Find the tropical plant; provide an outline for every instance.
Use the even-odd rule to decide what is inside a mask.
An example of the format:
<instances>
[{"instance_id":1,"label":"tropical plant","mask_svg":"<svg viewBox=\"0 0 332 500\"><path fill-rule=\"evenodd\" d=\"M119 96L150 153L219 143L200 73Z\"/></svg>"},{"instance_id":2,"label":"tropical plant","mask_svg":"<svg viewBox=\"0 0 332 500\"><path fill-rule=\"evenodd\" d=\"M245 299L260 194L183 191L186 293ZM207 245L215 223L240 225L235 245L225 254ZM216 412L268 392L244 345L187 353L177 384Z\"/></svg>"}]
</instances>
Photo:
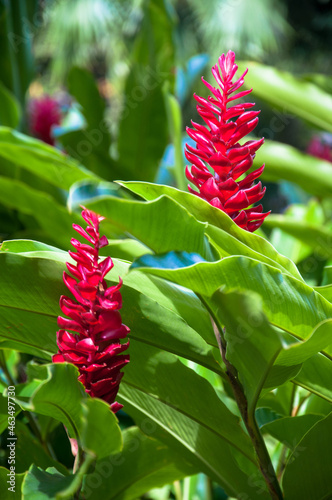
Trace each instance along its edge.
<instances>
[{"instance_id":1,"label":"tropical plant","mask_svg":"<svg viewBox=\"0 0 332 500\"><path fill-rule=\"evenodd\" d=\"M32 77L23 55L33 40L22 29L12 48L12 63L22 90L4 73L0 112L0 214L1 230L0 267L0 428L1 432L0 479L1 498L30 500L63 499L148 500L300 499L325 500L332 495L330 475L331 447L332 217L331 162L298 150L298 144L277 142L274 135L295 125L311 136L313 128L331 132L332 101L324 75L298 76L250 61L239 63L239 74L231 51L211 70L217 84L204 83L195 98L200 122L188 129L189 139L182 136L182 120L189 124L191 88L199 88L196 78L206 65L206 55L195 56L174 75L178 61L174 41L174 13L167 2L152 0L142 4L141 28L133 37L124 96L118 89L123 108L109 127L113 102L102 98L93 75L85 68L68 68L67 83L81 119L77 128L62 124L51 132L56 148L27 135L24 92ZM272 186L265 181L277 183L292 203L283 214L268 213ZM4 7L6 26L33 18L33 2L19 2L19 10ZM254 96L265 102L258 129L258 114L245 99L252 87ZM88 229L82 228L81 206ZM189 166L185 169L184 142ZM130 328L130 347L125 339ZM67 252L71 240L75 251ZM185 171L191 188L186 189Z\"/></svg>"}]
</instances>

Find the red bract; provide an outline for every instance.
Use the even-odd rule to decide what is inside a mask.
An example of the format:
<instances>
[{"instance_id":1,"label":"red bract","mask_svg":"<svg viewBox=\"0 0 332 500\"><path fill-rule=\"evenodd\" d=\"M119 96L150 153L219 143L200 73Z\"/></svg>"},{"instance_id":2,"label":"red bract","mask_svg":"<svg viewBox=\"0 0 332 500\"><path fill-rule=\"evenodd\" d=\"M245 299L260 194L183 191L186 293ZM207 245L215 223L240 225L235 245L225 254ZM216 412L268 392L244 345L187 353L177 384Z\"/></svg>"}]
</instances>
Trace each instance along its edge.
<instances>
[{"instance_id":1,"label":"red bract","mask_svg":"<svg viewBox=\"0 0 332 500\"><path fill-rule=\"evenodd\" d=\"M252 166L255 153L263 143L264 139L248 141L241 145L239 141L246 135L252 132L257 124L259 111L247 110L253 107L255 103L242 103L231 106L229 104L251 92L247 90L233 94L244 84L244 77L248 70L237 80L232 82L238 67L234 62L235 58L234 52L229 51L225 57L224 53L219 59L219 68L217 64L212 68L212 73L220 89L212 86L202 78L203 82L213 94L206 99L193 94L198 103L197 108L199 114L209 128L192 121L193 129L187 127L187 133L196 143L196 149L187 144L185 153L186 157L191 164L191 170L186 166L186 177L199 189L199 193L188 186L190 191L226 213L232 218L237 225L251 232L260 227L268 213L262 213L263 206L249 207L253 204L261 200L265 192L260 182L254 183L264 169L264 165L243 178L242 177Z\"/></svg>"},{"instance_id":2,"label":"red bract","mask_svg":"<svg viewBox=\"0 0 332 500\"><path fill-rule=\"evenodd\" d=\"M114 413L123 407L120 403L114 402L119 388L120 381L123 375L120 371L129 361L129 355L121 354L129 347L129 342L121 344L121 340L127 336L130 330L122 323L121 316L118 310L122 307L122 297L119 290L122 285L121 277L118 285L109 287L104 278L113 266L112 259L108 257L99 262L99 249L107 245L109 240L104 236L100 237L99 230L99 224L104 218L84 208L82 216L88 224L86 230L74 223L73 228L90 243L84 244L73 238L71 242L77 252L68 251L76 265L67 263L67 267L72 276L64 272L63 280L75 299L61 295L60 306L63 313L71 319L58 317L58 324L61 329L57 333L58 354L53 356L53 362L69 362L78 367L80 375L79 379L85 387L87 393L94 397L100 398L110 404L111 409Z\"/></svg>"}]
</instances>

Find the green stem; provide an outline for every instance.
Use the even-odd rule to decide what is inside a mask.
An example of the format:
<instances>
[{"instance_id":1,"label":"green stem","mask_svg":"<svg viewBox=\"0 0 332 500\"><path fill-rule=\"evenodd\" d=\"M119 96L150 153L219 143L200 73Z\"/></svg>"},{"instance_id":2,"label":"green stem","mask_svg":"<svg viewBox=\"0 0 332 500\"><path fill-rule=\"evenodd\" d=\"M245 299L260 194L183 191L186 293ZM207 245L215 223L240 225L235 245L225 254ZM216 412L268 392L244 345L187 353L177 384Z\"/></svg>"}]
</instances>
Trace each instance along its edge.
<instances>
[{"instance_id":1,"label":"green stem","mask_svg":"<svg viewBox=\"0 0 332 500\"><path fill-rule=\"evenodd\" d=\"M237 370L227 359L226 355L227 349L227 345L223 331L216 317L214 317L215 326L214 330L221 354L223 360L226 367L226 374L233 391L234 396L242 418L254 448L259 468L266 484L272 500L283 500L283 495L267 449L263 438L259 430L255 417L254 412L248 413L248 403L242 386L239 380Z\"/></svg>"}]
</instances>

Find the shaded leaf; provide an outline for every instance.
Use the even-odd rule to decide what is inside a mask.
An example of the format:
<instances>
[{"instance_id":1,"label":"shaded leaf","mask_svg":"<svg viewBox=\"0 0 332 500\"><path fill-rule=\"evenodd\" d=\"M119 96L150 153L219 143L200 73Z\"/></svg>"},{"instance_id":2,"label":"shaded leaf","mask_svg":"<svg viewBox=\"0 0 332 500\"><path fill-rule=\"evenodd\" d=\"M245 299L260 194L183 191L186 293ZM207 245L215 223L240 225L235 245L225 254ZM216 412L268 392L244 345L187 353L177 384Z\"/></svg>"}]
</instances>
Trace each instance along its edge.
<instances>
[{"instance_id":1,"label":"shaded leaf","mask_svg":"<svg viewBox=\"0 0 332 500\"><path fill-rule=\"evenodd\" d=\"M117 455L112 455L97 461L95 471L87 476L84 482L83 491L87 498L98 500L102 498L106 500L134 500L152 488L159 487L196 472L197 468L191 464L178 453L156 439L153 435L149 436L144 435L136 426L123 431L124 446L123 451Z\"/></svg>"},{"instance_id":2,"label":"shaded leaf","mask_svg":"<svg viewBox=\"0 0 332 500\"><path fill-rule=\"evenodd\" d=\"M328 499L332 495L331 474L332 450L332 413L330 415L316 423L303 438L296 447L288 462L284 473L282 482L286 498L290 498L293 500L299 500L305 498L316 500ZM297 478L301 478L300 482Z\"/></svg>"}]
</instances>

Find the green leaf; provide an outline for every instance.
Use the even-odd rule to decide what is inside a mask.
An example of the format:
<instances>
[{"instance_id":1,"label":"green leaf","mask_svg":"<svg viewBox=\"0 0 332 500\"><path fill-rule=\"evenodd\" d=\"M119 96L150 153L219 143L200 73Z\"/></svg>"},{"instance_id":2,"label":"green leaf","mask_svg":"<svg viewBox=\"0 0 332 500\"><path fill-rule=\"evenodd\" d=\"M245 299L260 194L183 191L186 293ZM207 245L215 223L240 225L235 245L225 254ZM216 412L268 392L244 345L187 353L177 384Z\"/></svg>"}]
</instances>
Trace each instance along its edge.
<instances>
[{"instance_id":1,"label":"green leaf","mask_svg":"<svg viewBox=\"0 0 332 500\"><path fill-rule=\"evenodd\" d=\"M302 79L297 78L290 73L284 72L272 67L267 66L254 62L242 62L240 72L242 67L248 67L249 71L245 79L245 86L248 88L254 88L253 97L256 96L283 111L287 111L325 130L332 132L332 97L317 86Z\"/></svg>"},{"instance_id":2,"label":"green leaf","mask_svg":"<svg viewBox=\"0 0 332 500\"><path fill-rule=\"evenodd\" d=\"M18 124L19 124L20 118L21 113L19 104L15 97L12 93L8 91L6 87L0 82L0 98L1 102L0 115L0 125L8 126L12 128L17 128Z\"/></svg>"},{"instance_id":3,"label":"green leaf","mask_svg":"<svg viewBox=\"0 0 332 500\"><path fill-rule=\"evenodd\" d=\"M73 222L79 223L81 220L78 214L69 214L65 207L58 204L52 197L21 182L16 180L0 176L0 202L6 206L19 211L19 212L33 216L50 240L67 249L70 237L73 232L72 227Z\"/></svg>"},{"instance_id":4,"label":"green leaf","mask_svg":"<svg viewBox=\"0 0 332 500\"><path fill-rule=\"evenodd\" d=\"M332 231L318 225L309 224L303 221L293 220L287 217L280 215L272 215L267 218L266 223L267 227L283 229L282 230L314 249L315 252L320 258L325 259L332 257L332 249L331 245L332 237Z\"/></svg>"},{"instance_id":5,"label":"green leaf","mask_svg":"<svg viewBox=\"0 0 332 500\"><path fill-rule=\"evenodd\" d=\"M126 368L126 373L121 383L118 400L124 404L127 411L143 429L158 432L158 437L175 448L201 470L205 472L235 496L241 492L249 494L249 498L254 498L254 489L248 478L251 474L254 478L258 472L249 439L242 430L238 418L233 415L221 401L210 384L192 370L183 365L175 356L150 347L132 343L131 349L131 362ZM238 466L235 460L240 460L246 473L245 475Z\"/></svg>"},{"instance_id":6,"label":"green leaf","mask_svg":"<svg viewBox=\"0 0 332 500\"><path fill-rule=\"evenodd\" d=\"M94 472L86 477L83 487L83 495L92 500L134 500L153 488L160 487L197 472L197 468L192 465L178 453L157 439L152 435L146 436L136 427L131 427L123 432L124 446L123 451L117 455L112 455L97 461Z\"/></svg>"},{"instance_id":7,"label":"green leaf","mask_svg":"<svg viewBox=\"0 0 332 500\"><path fill-rule=\"evenodd\" d=\"M67 363L56 363L52 364L39 366L38 365L32 366L33 374L33 378L39 378L41 375L41 382L32 395L28 403L21 400L17 402L25 409L48 416L51 416L64 424L69 430L71 437L78 438L82 428L82 415L81 400L87 398L83 385L77 380L78 376L78 370L74 365Z\"/></svg>"},{"instance_id":8,"label":"green leaf","mask_svg":"<svg viewBox=\"0 0 332 500\"><path fill-rule=\"evenodd\" d=\"M171 81L171 91L174 82L175 52L173 33L174 20L170 3L166 3L162 0L152 0L142 4L142 22L133 47L131 70L126 80L124 107L120 120L118 142L119 164L123 172L120 177L124 179L131 179L154 180L158 167L168 141L167 113L162 89L165 81Z\"/></svg>"},{"instance_id":9,"label":"green leaf","mask_svg":"<svg viewBox=\"0 0 332 500\"><path fill-rule=\"evenodd\" d=\"M301 500L304 498L309 498L313 500L321 500L330 498L332 494L331 475L332 449L332 412L330 415L316 423L303 438L299 443L293 452L286 466L282 481L285 494L285 497L294 500Z\"/></svg>"},{"instance_id":10,"label":"green leaf","mask_svg":"<svg viewBox=\"0 0 332 500\"><path fill-rule=\"evenodd\" d=\"M145 74L139 75L136 67L136 71L132 71L129 75L126 83L124 109L119 125L118 149L119 157L118 163L124 171L121 178L135 178L152 181L155 177L158 167L168 141L167 118L163 94L160 83L162 79L156 71L148 67Z\"/></svg>"},{"instance_id":11,"label":"green leaf","mask_svg":"<svg viewBox=\"0 0 332 500\"><path fill-rule=\"evenodd\" d=\"M282 179L292 182L299 186L306 191L320 198L331 197L332 193L331 163L326 161L303 153L291 146L272 141L267 140L262 148L257 151L254 161L254 167L260 167L264 162L266 165L261 179L272 182L276 182Z\"/></svg>"},{"instance_id":12,"label":"green leaf","mask_svg":"<svg viewBox=\"0 0 332 500\"><path fill-rule=\"evenodd\" d=\"M240 380L244 387L248 402L248 411L253 412L257 403L260 393L264 386L274 388L291 378L299 372L302 363L331 344L332 320L327 320L316 327L311 335L305 342L301 342L287 335L282 335L269 324L262 311L262 301L260 297L251 293L245 293L217 291L209 302L212 306L217 316L226 327L225 337L227 342L226 358L238 369Z\"/></svg>"},{"instance_id":13,"label":"green leaf","mask_svg":"<svg viewBox=\"0 0 332 500\"><path fill-rule=\"evenodd\" d=\"M286 366L296 365L297 364L302 363L318 352L332 345L332 320L329 319L322 322L318 325L314 329L310 336L307 337L305 342L296 341L290 345L285 346L282 352L278 355L277 362L279 365ZM326 349L328 353L331 349Z\"/></svg>"},{"instance_id":14,"label":"green leaf","mask_svg":"<svg viewBox=\"0 0 332 500\"><path fill-rule=\"evenodd\" d=\"M56 363L48 365L40 365L30 364L28 368L29 385L34 380L39 380L39 384L30 397L28 402L22 399L22 390L17 395L17 403L27 410L51 417L63 423L73 438L79 439L84 451L93 456L102 458L110 454L119 452L122 447L121 431L118 425L117 419L111 411L108 404L98 399L89 400L82 384L78 380L78 370L74 365L66 363Z\"/></svg>"},{"instance_id":15,"label":"green leaf","mask_svg":"<svg viewBox=\"0 0 332 500\"><path fill-rule=\"evenodd\" d=\"M100 459L101 459L112 453L120 452L122 448L122 437L116 416L111 412L108 404L103 401L96 399L87 399L83 406L83 420L81 437L81 441L84 449L95 454Z\"/></svg>"},{"instance_id":16,"label":"green leaf","mask_svg":"<svg viewBox=\"0 0 332 500\"><path fill-rule=\"evenodd\" d=\"M138 64L140 67L144 67L148 74L152 74L159 83L163 82L165 79L174 81L174 75L172 71L175 64L175 49L173 31L176 20L176 15L172 8L171 4L167 4L162 0L153 0L143 5L143 15L142 22L139 33L135 41L133 56L134 63ZM145 80L147 88L151 85L151 80L147 81ZM157 74L153 73L151 69L155 70Z\"/></svg>"},{"instance_id":17,"label":"green leaf","mask_svg":"<svg viewBox=\"0 0 332 500\"><path fill-rule=\"evenodd\" d=\"M9 475L9 470L3 467L0 467L0 486L1 496L2 500L22 500L21 491L21 486L24 478L24 474L15 474L15 485L6 482L9 480L8 473ZM8 488L13 488L13 490L9 490Z\"/></svg>"},{"instance_id":18,"label":"green leaf","mask_svg":"<svg viewBox=\"0 0 332 500\"><path fill-rule=\"evenodd\" d=\"M109 196L93 200L87 203L88 207L98 213L106 217L108 221L118 228L129 233L136 238L140 239L143 243L156 252L162 252L177 249L194 251L202 255L206 253L204 238L204 234L205 224L199 222L185 209L179 204L166 196L162 196L155 200L147 203L141 201L121 199Z\"/></svg>"},{"instance_id":19,"label":"green leaf","mask_svg":"<svg viewBox=\"0 0 332 500\"><path fill-rule=\"evenodd\" d=\"M29 171L46 180L51 184L63 189L69 189L74 182L85 179L97 180L100 179L87 170L77 164L78 163L54 148L48 145L43 142L12 130L6 127L0 127L0 158L12 161L14 160L15 164Z\"/></svg>"},{"instance_id":20,"label":"green leaf","mask_svg":"<svg viewBox=\"0 0 332 500\"><path fill-rule=\"evenodd\" d=\"M264 425L261 429L262 433L268 433L283 444L292 450L294 450L303 437L318 421L322 419L322 415L307 414L293 417L288 417L280 418Z\"/></svg>"},{"instance_id":21,"label":"green leaf","mask_svg":"<svg viewBox=\"0 0 332 500\"><path fill-rule=\"evenodd\" d=\"M110 138L104 118L106 107L106 105L100 94L93 76L90 72L85 69L77 67L72 67L67 77L69 93L75 98L80 105L83 114L90 130L100 131L100 142L97 146L108 152L110 145Z\"/></svg>"},{"instance_id":22,"label":"green leaf","mask_svg":"<svg viewBox=\"0 0 332 500\"><path fill-rule=\"evenodd\" d=\"M66 496L57 496L59 495L72 485L75 478L73 475L65 476L59 472L56 468L52 467L49 468L45 471L35 465L32 465L25 477L22 487L22 500L56 500L60 498L73 498Z\"/></svg>"},{"instance_id":23,"label":"green leaf","mask_svg":"<svg viewBox=\"0 0 332 500\"><path fill-rule=\"evenodd\" d=\"M332 390L330 381L332 376L332 365L331 360L319 354L313 356L303 363L301 371L298 374L293 381L297 384L332 403Z\"/></svg>"},{"instance_id":24,"label":"green leaf","mask_svg":"<svg viewBox=\"0 0 332 500\"><path fill-rule=\"evenodd\" d=\"M149 201L154 200L160 196L165 195L171 198L184 207L199 221L204 222L206 226L205 232L209 239L218 250L221 256L225 257L233 255L243 255L254 258L261 261L279 268L300 279L302 279L294 263L276 251L270 243L265 239L257 235L244 230L238 227L227 214L209 204L204 200L190 193L183 192L169 186L160 185L140 182L120 182L118 183ZM192 248L186 251L193 251Z\"/></svg>"},{"instance_id":25,"label":"green leaf","mask_svg":"<svg viewBox=\"0 0 332 500\"><path fill-rule=\"evenodd\" d=\"M68 77L68 84L69 92L74 96L81 107L82 113L86 119L86 123L83 130L71 130L68 132L58 134L57 138L63 145L67 153L86 166L89 170L106 179L112 179L120 174L121 171L116 164L111 158L109 154L111 143L110 131L105 117L106 105L100 94L94 78L90 72L81 68L75 67L70 70Z\"/></svg>"},{"instance_id":26,"label":"green leaf","mask_svg":"<svg viewBox=\"0 0 332 500\"><path fill-rule=\"evenodd\" d=\"M201 295L212 296L214 292L223 286L227 290L236 289L240 291L250 290L257 293L262 297L263 305L263 310L270 322L282 329L299 337L304 338L311 334L313 328L322 321L331 317L332 307L323 297L306 284L292 277L282 273L277 269L250 258L239 256L228 257L215 262L197 262L197 256L188 254L184 265L182 260L183 254L175 252L170 260L167 255L157 256L148 255L140 258L130 268L159 276L186 287Z\"/></svg>"}]
</instances>

